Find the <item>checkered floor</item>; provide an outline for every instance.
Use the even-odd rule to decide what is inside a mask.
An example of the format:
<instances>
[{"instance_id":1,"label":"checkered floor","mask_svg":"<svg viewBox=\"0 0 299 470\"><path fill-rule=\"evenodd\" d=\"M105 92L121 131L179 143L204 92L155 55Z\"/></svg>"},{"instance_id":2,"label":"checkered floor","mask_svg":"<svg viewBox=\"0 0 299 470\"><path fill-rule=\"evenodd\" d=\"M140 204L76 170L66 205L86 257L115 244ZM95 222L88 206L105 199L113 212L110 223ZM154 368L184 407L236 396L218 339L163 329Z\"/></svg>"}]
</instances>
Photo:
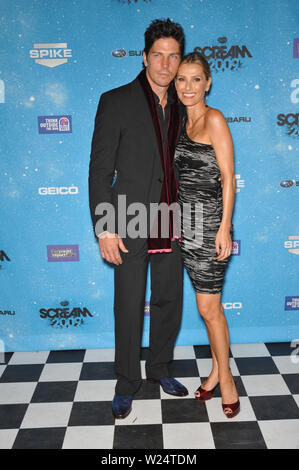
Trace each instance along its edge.
<instances>
[{"instance_id":1,"label":"checkered floor","mask_svg":"<svg viewBox=\"0 0 299 470\"><path fill-rule=\"evenodd\" d=\"M113 363L114 349L5 353L5 363L0 364L0 448L11 449L39 448L64 449L76 448L87 449L224 449L232 448L269 449L279 448L299 449L299 355L294 355L290 343L262 343L256 344L230 345L230 364L238 389L241 405L241 413L230 421L222 413L220 390L209 402L196 402L193 393L209 374L211 369L210 347L206 346L176 347L171 373L189 389L189 397L176 398L164 393L158 385L144 381L141 389L135 397L131 414L124 420L115 420L111 411L111 401L114 394L115 380ZM144 377L147 350L143 348L141 359L142 372Z\"/></svg>"}]
</instances>

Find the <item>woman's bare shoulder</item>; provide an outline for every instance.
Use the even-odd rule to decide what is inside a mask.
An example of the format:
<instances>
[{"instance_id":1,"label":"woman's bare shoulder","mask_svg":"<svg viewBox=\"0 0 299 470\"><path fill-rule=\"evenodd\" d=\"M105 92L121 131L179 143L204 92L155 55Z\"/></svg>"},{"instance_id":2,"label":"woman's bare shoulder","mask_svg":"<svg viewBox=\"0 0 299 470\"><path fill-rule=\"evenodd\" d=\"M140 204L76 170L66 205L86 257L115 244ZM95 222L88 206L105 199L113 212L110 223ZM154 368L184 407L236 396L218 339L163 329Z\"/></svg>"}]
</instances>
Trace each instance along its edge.
<instances>
[{"instance_id":1,"label":"woman's bare shoulder","mask_svg":"<svg viewBox=\"0 0 299 470\"><path fill-rule=\"evenodd\" d=\"M223 114L220 110L214 108L210 108L207 113L206 116L206 124L205 122L206 127L209 132L218 131L222 129L227 128L227 125L226 120Z\"/></svg>"},{"instance_id":2,"label":"woman's bare shoulder","mask_svg":"<svg viewBox=\"0 0 299 470\"><path fill-rule=\"evenodd\" d=\"M218 123L216 122L221 122L226 119L225 118L222 112L219 110L215 108L209 108L207 113L206 116L207 121L211 122L214 123L212 122Z\"/></svg>"}]
</instances>

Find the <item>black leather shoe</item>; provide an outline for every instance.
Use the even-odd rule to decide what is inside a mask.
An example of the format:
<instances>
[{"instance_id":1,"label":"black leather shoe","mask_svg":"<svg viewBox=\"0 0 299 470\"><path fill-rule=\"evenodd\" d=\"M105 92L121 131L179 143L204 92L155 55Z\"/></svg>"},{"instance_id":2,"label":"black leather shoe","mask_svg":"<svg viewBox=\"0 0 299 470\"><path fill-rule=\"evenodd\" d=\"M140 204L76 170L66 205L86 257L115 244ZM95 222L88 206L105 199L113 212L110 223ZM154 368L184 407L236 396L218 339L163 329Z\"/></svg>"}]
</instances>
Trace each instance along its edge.
<instances>
[{"instance_id":1,"label":"black leather shoe","mask_svg":"<svg viewBox=\"0 0 299 470\"><path fill-rule=\"evenodd\" d=\"M147 379L151 382L160 383L161 386L164 392L171 395L178 396L186 396L188 395L188 391L185 386L184 386L179 382L175 379L171 377L167 377L158 380L154 379Z\"/></svg>"},{"instance_id":2,"label":"black leather shoe","mask_svg":"<svg viewBox=\"0 0 299 470\"><path fill-rule=\"evenodd\" d=\"M115 394L112 404L112 410L114 415L116 419L123 419L127 417L131 411L132 409L132 404L133 396L131 395L121 395Z\"/></svg>"}]
</instances>

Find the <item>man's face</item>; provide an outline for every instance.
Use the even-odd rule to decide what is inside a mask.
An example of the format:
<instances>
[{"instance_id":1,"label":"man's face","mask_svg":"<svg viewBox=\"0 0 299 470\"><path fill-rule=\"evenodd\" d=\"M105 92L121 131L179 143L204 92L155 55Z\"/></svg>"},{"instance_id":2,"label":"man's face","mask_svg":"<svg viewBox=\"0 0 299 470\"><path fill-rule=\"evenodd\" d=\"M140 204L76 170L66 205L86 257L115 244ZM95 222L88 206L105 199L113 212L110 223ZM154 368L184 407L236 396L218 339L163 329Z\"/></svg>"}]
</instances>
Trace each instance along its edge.
<instances>
[{"instance_id":1,"label":"man's face","mask_svg":"<svg viewBox=\"0 0 299 470\"><path fill-rule=\"evenodd\" d=\"M180 45L174 38L160 38L154 42L147 56L143 52L143 59L149 81L153 82L156 86L163 87L168 87L170 83L176 75L181 58L180 55Z\"/></svg>"}]
</instances>

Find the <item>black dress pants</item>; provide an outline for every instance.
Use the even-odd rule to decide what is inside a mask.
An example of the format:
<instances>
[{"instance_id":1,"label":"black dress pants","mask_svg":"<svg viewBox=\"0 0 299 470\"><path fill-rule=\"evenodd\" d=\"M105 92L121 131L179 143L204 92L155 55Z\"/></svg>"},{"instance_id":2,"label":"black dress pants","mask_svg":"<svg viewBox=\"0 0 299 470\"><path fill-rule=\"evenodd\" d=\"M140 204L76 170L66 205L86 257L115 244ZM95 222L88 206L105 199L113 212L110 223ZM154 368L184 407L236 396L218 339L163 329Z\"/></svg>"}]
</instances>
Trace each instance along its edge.
<instances>
[{"instance_id":1,"label":"black dress pants","mask_svg":"<svg viewBox=\"0 0 299 470\"><path fill-rule=\"evenodd\" d=\"M151 285L149 355L146 364L146 378L158 379L169 376L168 364L173 358L173 350L175 341L180 328L182 312L183 268L183 263L178 242L174 241L172 245L172 252L148 254L147 249L147 242L137 254L130 256L121 252L123 263L115 267L114 315L115 319L115 370L117 378L115 393L123 395L131 395L137 392L142 382L140 363L141 344L142 338L148 263L150 261Z\"/></svg>"}]
</instances>

